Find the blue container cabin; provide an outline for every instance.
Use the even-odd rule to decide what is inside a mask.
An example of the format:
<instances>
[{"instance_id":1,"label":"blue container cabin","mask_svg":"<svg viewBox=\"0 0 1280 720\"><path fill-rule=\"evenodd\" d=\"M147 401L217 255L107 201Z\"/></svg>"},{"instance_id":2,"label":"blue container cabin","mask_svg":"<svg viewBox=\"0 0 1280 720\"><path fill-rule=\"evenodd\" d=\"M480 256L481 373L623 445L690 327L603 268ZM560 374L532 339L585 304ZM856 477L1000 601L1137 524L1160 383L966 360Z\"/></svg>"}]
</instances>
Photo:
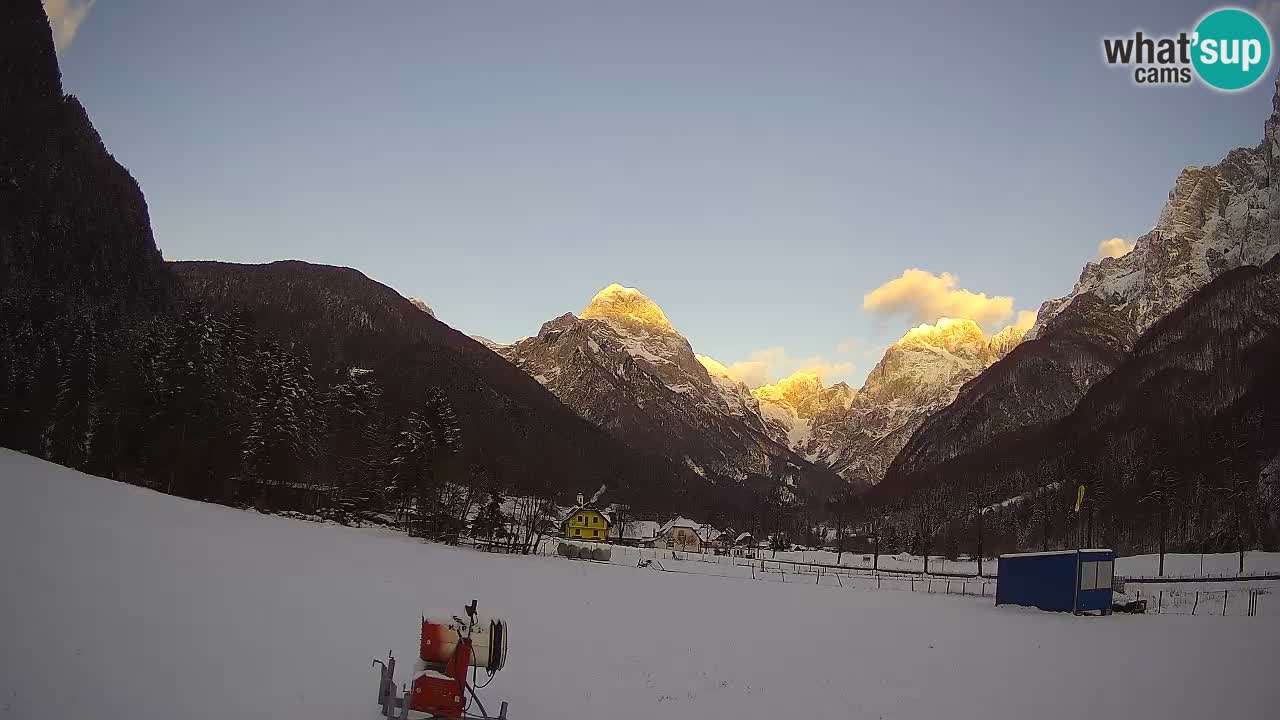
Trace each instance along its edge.
<instances>
[{"instance_id":1,"label":"blue container cabin","mask_svg":"<svg viewBox=\"0 0 1280 720\"><path fill-rule=\"evenodd\" d=\"M1005 554L1000 556L996 592L996 605L1018 605L1036 607L1044 610L1079 613L1091 611L1109 614L1112 604L1112 583L1115 555L1114 551L1106 549L1084 549L1045 552Z\"/></svg>"}]
</instances>

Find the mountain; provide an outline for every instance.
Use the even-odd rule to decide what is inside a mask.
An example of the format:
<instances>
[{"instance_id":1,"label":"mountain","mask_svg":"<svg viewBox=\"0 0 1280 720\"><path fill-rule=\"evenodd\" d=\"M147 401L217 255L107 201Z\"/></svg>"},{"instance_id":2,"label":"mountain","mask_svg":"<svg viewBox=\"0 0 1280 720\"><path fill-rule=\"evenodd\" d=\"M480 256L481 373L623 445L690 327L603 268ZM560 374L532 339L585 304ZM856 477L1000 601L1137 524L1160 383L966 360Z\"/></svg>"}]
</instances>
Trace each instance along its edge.
<instances>
[{"instance_id":1,"label":"mountain","mask_svg":"<svg viewBox=\"0 0 1280 720\"><path fill-rule=\"evenodd\" d=\"M1070 294L1043 304L1031 336L1038 337L1055 316L1077 298L1087 294L1096 296L1140 334L1215 277L1235 267L1264 264L1280 250L1280 184L1274 181L1280 171L1280 80L1278 76L1273 115L1265 122L1263 142L1256 147L1233 149L1220 164L1209 167L1189 167L1180 174L1153 230L1139 238L1130 252L1118 258L1107 257L1087 264Z\"/></svg>"},{"instance_id":2,"label":"mountain","mask_svg":"<svg viewBox=\"0 0 1280 720\"><path fill-rule=\"evenodd\" d=\"M1226 271L1152 325L1108 373L1083 392L1081 400L1057 419L1024 427L911 474L891 476L867 496L873 503L894 504L932 487L944 489L956 512L1002 498L1031 496L1044 488L1054 499L1034 509L1012 507L988 517L988 529L1013 528L1007 547L1027 546L1027 537L1045 536L1047 545L1066 544L1079 519L1070 514L1076 486L1086 485L1091 533L1108 546L1124 551L1148 551L1155 546L1162 511L1170 531L1168 542L1175 551L1239 550L1240 546L1273 549L1280 546L1280 488L1275 473L1280 464L1280 376L1274 369L1280 350L1280 262L1277 256L1260 268L1251 265ZM1028 342L1011 354L1029 353L1058 336L1052 325L1043 338Z\"/></svg>"},{"instance_id":3,"label":"mountain","mask_svg":"<svg viewBox=\"0 0 1280 720\"><path fill-rule=\"evenodd\" d=\"M431 309L421 297L408 297L409 302L421 311L426 313L435 318L435 314L432 308Z\"/></svg>"},{"instance_id":4,"label":"mountain","mask_svg":"<svg viewBox=\"0 0 1280 720\"><path fill-rule=\"evenodd\" d=\"M814 373L801 373L752 391L776 435L787 439L793 448L809 459L828 466L847 479L867 485L879 482L892 459L926 418L952 401L961 387L1017 345L1025 330L1011 326L988 338L973 320L942 318L935 324L923 324L910 330L889 347L857 393L841 382L825 388Z\"/></svg>"},{"instance_id":5,"label":"mountain","mask_svg":"<svg viewBox=\"0 0 1280 720\"><path fill-rule=\"evenodd\" d=\"M759 403L762 415L775 437L812 460L820 461L820 451L834 424L841 421L853 401L855 392L844 382L825 386L820 375L812 371L801 370L772 384L763 385L750 391Z\"/></svg>"},{"instance_id":6,"label":"mountain","mask_svg":"<svg viewBox=\"0 0 1280 720\"><path fill-rule=\"evenodd\" d=\"M1273 179L1280 178L1280 83L1278 79L1272 114L1265 124L1263 142L1255 147L1232 150L1218 166L1186 169L1177 180L1154 230L1139 238L1130 254L1087 264L1071 294L1043 304L1028 340L963 388L956 401L927 420L891 464L887 482L914 484L909 475L926 472L959 455L976 452L1005 435L1058 420L1069 414L1092 385L1111 374L1126 360L1140 335L1216 277L1237 267L1265 264L1280 248L1280 184Z\"/></svg>"},{"instance_id":7,"label":"mountain","mask_svg":"<svg viewBox=\"0 0 1280 720\"><path fill-rule=\"evenodd\" d=\"M96 442L111 428L103 405L114 384L109 361L122 345L122 331L132 322L167 307L172 295L171 281L152 235L146 203L136 181L108 152L78 99L64 94L51 29L39 0L10 0L0 7L0 394L0 444L84 468Z\"/></svg>"},{"instance_id":8,"label":"mountain","mask_svg":"<svg viewBox=\"0 0 1280 720\"><path fill-rule=\"evenodd\" d=\"M723 489L785 473L799 474L801 487L829 488L841 483L832 473L812 465L775 438L762 417L758 401L742 385L721 374L712 375L686 339L675 328L658 305L638 290L613 284L596 293L580 316L568 313L545 323L537 334L500 350L502 354L584 417L632 445L691 469L712 485Z\"/></svg>"},{"instance_id":9,"label":"mountain","mask_svg":"<svg viewBox=\"0 0 1280 720\"><path fill-rule=\"evenodd\" d=\"M687 468L641 453L582 419L534 381L480 343L451 328L389 288L351 269L288 260L264 265L244 265L216 262L178 262L170 264L186 295L215 310L248 309L257 328L310 355L317 375L341 373L352 367L369 370L382 381L388 403L399 413L413 411L427 389L441 389L460 416L463 463L481 465L516 488L538 488L545 482L563 493L592 492L606 485L612 498L651 508L676 506L687 485L702 482Z\"/></svg>"}]
</instances>

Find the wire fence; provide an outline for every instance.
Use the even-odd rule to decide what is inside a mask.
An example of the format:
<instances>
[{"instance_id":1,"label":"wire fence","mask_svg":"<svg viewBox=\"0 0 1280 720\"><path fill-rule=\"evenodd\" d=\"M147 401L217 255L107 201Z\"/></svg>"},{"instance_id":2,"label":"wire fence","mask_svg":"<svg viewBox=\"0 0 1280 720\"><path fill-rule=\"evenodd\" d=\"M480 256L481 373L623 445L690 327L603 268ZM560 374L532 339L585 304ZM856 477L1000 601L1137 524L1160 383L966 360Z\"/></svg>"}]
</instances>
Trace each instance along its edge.
<instances>
[{"instance_id":1,"label":"wire fence","mask_svg":"<svg viewBox=\"0 0 1280 720\"><path fill-rule=\"evenodd\" d=\"M612 545L609 563L645 567L662 572L736 578L756 581L867 589L885 589L938 594L990 597L995 595L997 577L932 572L927 575L918 570L857 567L788 560ZM1280 615L1280 584L1261 587L1195 589L1187 587L1157 589L1139 585L1133 587L1131 597L1144 602L1146 613L1209 616L1241 616ZM539 545L537 555L555 555L556 540Z\"/></svg>"},{"instance_id":2,"label":"wire fence","mask_svg":"<svg viewBox=\"0 0 1280 720\"><path fill-rule=\"evenodd\" d=\"M924 575L918 571L863 568L796 561L709 554L665 549L612 546L609 564L643 567L662 572L743 579L751 581L817 585L840 588L887 589L950 595L990 596L994 595L995 583L992 578ZM556 544L542 544L536 552L541 555L556 555Z\"/></svg>"},{"instance_id":3,"label":"wire fence","mask_svg":"<svg viewBox=\"0 0 1280 720\"><path fill-rule=\"evenodd\" d=\"M1157 614L1195 615L1224 617L1237 616L1280 615L1280 601L1275 600L1277 586L1258 588L1196 590L1172 589L1139 589L1134 592L1135 599L1146 602L1146 612Z\"/></svg>"}]
</instances>

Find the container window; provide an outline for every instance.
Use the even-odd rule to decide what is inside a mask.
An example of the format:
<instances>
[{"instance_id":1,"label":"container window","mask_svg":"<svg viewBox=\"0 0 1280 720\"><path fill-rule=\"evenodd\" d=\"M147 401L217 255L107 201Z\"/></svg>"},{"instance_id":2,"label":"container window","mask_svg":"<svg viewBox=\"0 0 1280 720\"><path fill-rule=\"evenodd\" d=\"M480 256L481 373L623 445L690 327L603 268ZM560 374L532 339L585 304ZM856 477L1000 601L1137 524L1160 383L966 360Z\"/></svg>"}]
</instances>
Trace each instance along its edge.
<instances>
[{"instance_id":1,"label":"container window","mask_svg":"<svg viewBox=\"0 0 1280 720\"><path fill-rule=\"evenodd\" d=\"M1087 561L1080 564L1080 590L1092 590L1098 588L1098 567L1099 563L1095 561Z\"/></svg>"},{"instance_id":2,"label":"container window","mask_svg":"<svg viewBox=\"0 0 1280 720\"><path fill-rule=\"evenodd\" d=\"M1097 578L1096 587L1099 589L1106 589L1110 588L1112 584L1113 568L1113 561L1108 560L1106 561L1101 561L1097 563Z\"/></svg>"}]
</instances>

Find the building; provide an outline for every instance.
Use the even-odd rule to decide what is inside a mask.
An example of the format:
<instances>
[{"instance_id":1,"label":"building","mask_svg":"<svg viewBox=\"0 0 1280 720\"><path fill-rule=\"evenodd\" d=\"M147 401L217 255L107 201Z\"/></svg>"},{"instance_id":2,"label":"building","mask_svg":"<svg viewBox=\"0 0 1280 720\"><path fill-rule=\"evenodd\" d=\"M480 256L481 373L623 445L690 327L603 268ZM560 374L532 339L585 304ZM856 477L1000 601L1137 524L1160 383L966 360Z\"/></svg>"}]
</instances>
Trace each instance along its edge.
<instances>
[{"instance_id":1,"label":"building","mask_svg":"<svg viewBox=\"0 0 1280 720\"><path fill-rule=\"evenodd\" d=\"M655 521L645 520L640 520L623 523L622 536L619 544L638 547L653 547L658 537L662 524Z\"/></svg>"},{"instance_id":2,"label":"building","mask_svg":"<svg viewBox=\"0 0 1280 720\"><path fill-rule=\"evenodd\" d=\"M1080 613L1094 610L1109 615L1112 602L1112 583L1115 553L1107 549L1089 549L1000 555L995 603L1035 607L1045 610Z\"/></svg>"},{"instance_id":3,"label":"building","mask_svg":"<svg viewBox=\"0 0 1280 720\"><path fill-rule=\"evenodd\" d=\"M654 547L691 552L701 552L702 543L699 533L702 527L700 523L681 517L677 517L664 524L660 529Z\"/></svg>"},{"instance_id":4,"label":"building","mask_svg":"<svg viewBox=\"0 0 1280 720\"><path fill-rule=\"evenodd\" d=\"M601 511L591 508L578 506L571 509L561 524L561 530L566 538L599 541L603 542L607 541L610 524L610 517Z\"/></svg>"}]
</instances>

